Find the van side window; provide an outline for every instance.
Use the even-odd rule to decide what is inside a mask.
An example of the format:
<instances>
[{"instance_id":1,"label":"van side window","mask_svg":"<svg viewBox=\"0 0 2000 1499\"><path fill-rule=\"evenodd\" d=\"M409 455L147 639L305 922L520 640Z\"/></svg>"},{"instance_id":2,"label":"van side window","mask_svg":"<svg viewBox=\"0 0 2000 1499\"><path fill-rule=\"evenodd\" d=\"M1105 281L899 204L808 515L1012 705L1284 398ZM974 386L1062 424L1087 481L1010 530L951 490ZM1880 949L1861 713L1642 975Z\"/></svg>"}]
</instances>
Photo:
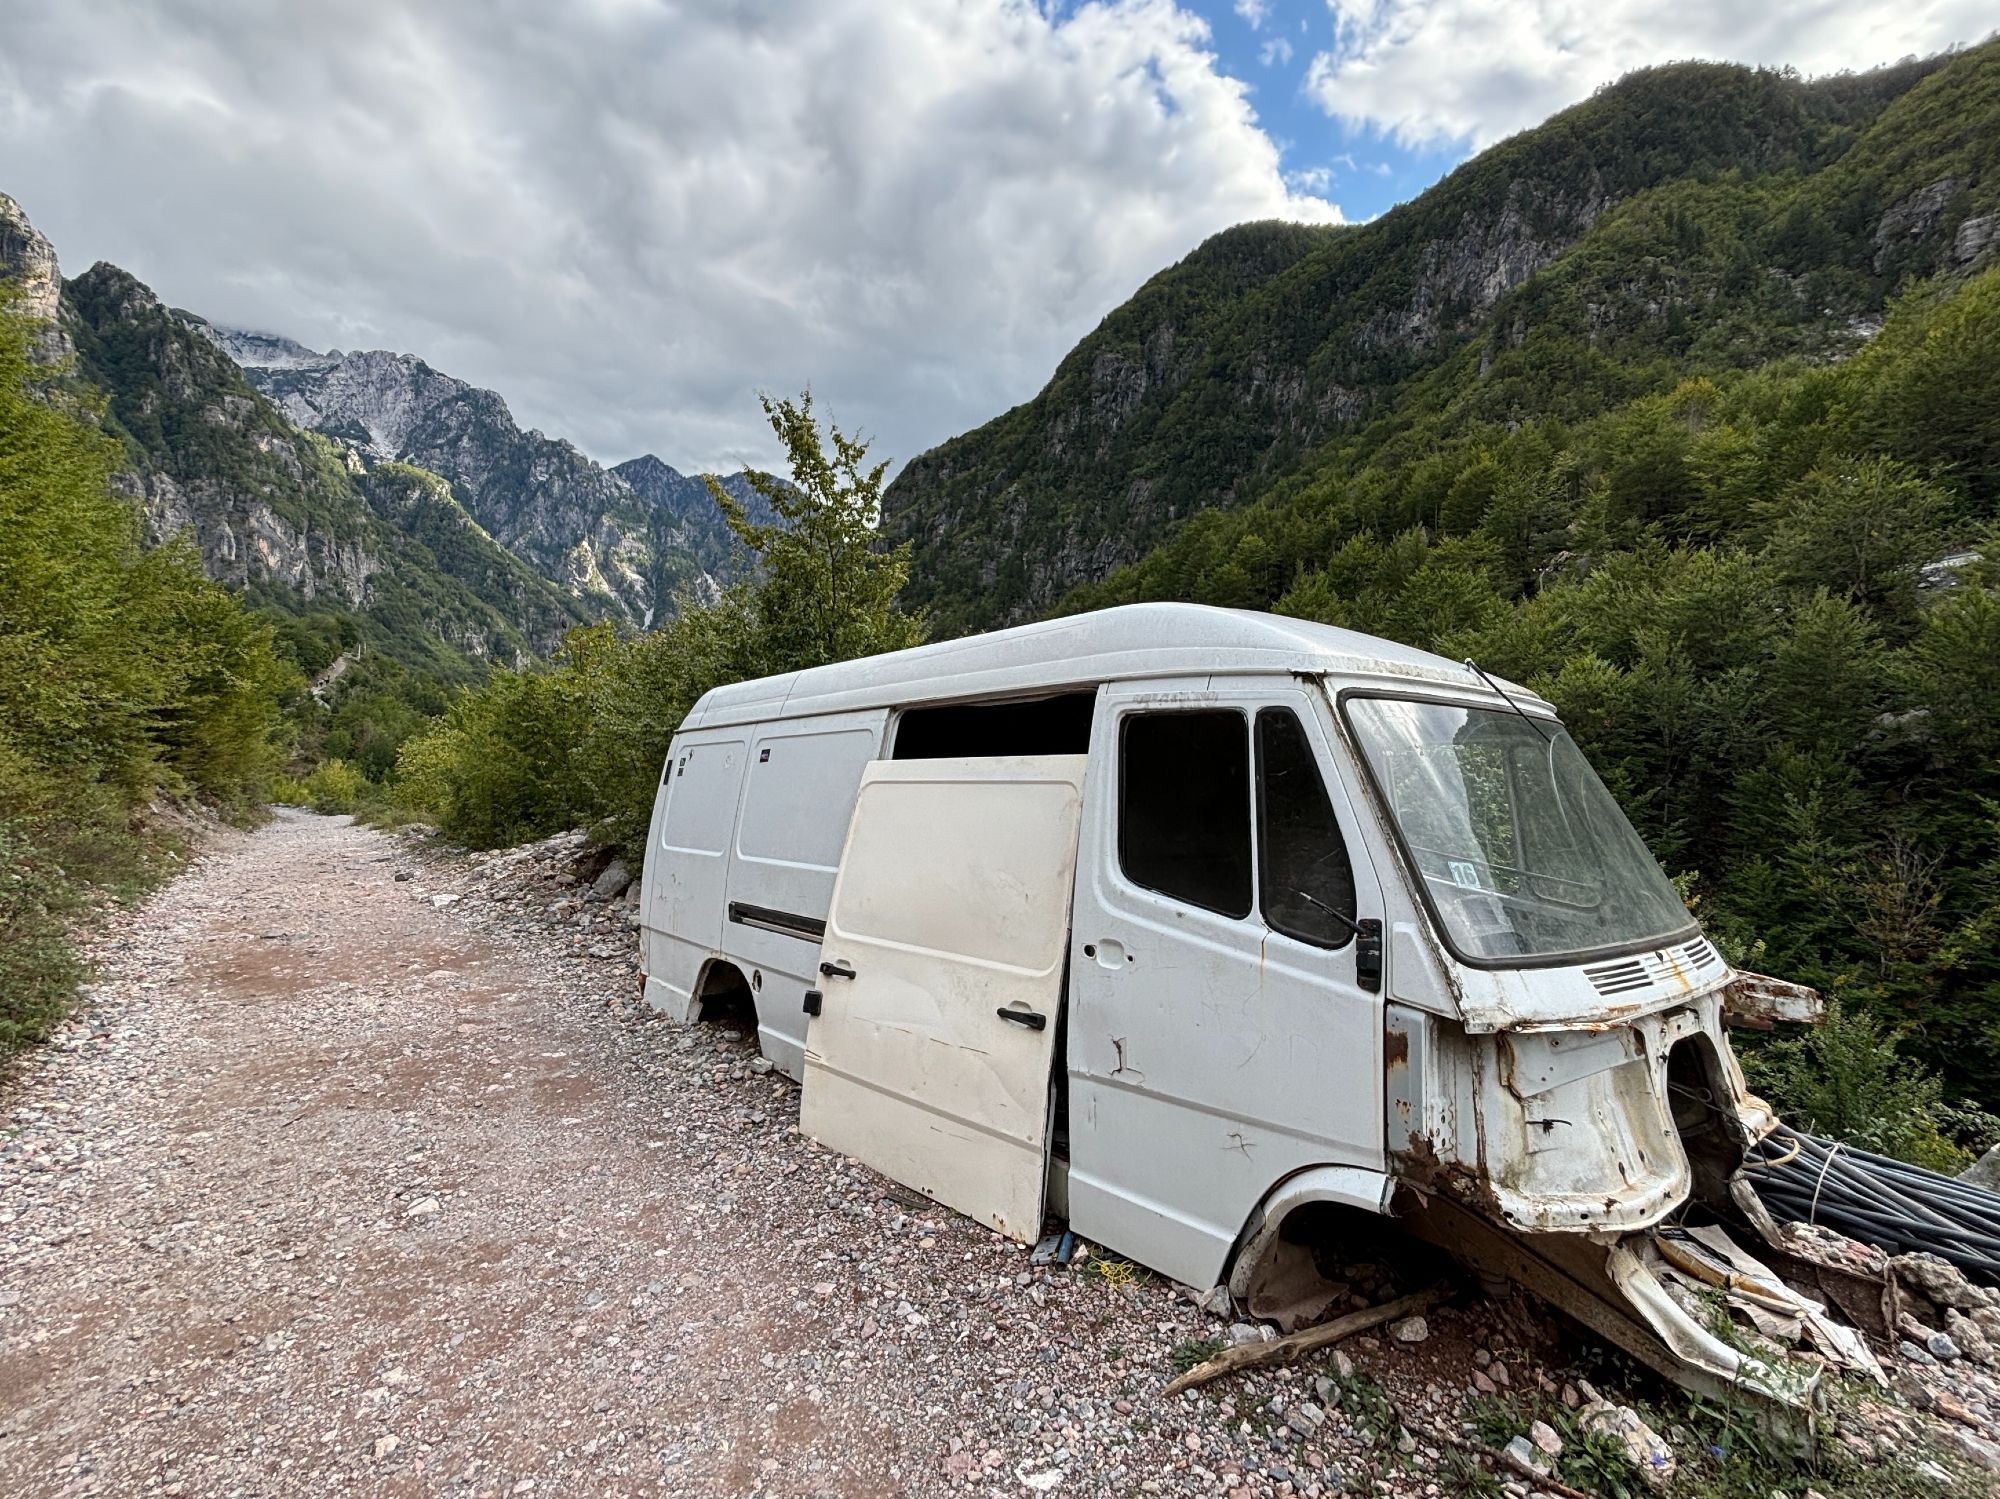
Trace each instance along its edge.
<instances>
[{"instance_id":1,"label":"van side window","mask_svg":"<svg viewBox=\"0 0 2000 1499\"><path fill-rule=\"evenodd\" d=\"M1257 714L1259 874L1264 918L1274 931L1317 945L1336 949L1351 939L1351 928L1328 911L1353 919L1356 905L1352 866L1312 746L1297 715L1289 709L1268 708Z\"/></svg>"},{"instance_id":2,"label":"van side window","mask_svg":"<svg viewBox=\"0 0 2000 1499\"><path fill-rule=\"evenodd\" d=\"M1244 715L1234 711L1137 713L1122 720L1118 842L1120 868L1133 883L1190 904L1240 919L1252 909L1248 742Z\"/></svg>"},{"instance_id":3,"label":"van side window","mask_svg":"<svg viewBox=\"0 0 2000 1499\"><path fill-rule=\"evenodd\" d=\"M1087 689L1024 701L943 705L905 709L898 718L891 758L904 760L983 756L1088 754L1096 693Z\"/></svg>"}]
</instances>

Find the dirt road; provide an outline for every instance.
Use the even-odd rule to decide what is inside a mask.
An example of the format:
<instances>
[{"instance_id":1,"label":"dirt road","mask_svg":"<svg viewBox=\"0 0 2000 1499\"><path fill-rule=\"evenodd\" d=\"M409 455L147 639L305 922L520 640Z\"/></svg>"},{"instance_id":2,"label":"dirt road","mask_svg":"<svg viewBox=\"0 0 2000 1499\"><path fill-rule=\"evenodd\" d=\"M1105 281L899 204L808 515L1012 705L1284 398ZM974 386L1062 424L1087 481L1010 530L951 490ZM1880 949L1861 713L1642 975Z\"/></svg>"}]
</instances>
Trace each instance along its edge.
<instances>
[{"instance_id":1,"label":"dirt road","mask_svg":"<svg viewBox=\"0 0 2000 1499\"><path fill-rule=\"evenodd\" d=\"M1235 1430L1233 1405L1156 1398L1176 1342L1218 1331L1167 1286L1028 1272L1024 1254L799 1138L792 1085L752 1069L748 1037L642 1017L629 938L592 936L480 902L471 867L339 820L286 812L252 835L226 835L197 867L113 932L91 1005L5 1088L8 1134L0 1139L0 1494L588 1493L876 1494L975 1484L1001 1492L1316 1491L1339 1444L1306 1452L1271 1410ZM1310 1390L1277 1384L1280 1412Z\"/></svg>"}]
</instances>

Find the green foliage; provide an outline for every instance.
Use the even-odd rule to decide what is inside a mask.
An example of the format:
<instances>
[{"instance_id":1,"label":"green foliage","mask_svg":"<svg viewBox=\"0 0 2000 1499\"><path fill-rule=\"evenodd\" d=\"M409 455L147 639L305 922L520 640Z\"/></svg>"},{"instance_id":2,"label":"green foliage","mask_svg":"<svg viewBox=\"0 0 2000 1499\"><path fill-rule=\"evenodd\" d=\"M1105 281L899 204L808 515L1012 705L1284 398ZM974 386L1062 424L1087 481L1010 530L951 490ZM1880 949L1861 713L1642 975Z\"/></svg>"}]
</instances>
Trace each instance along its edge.
<instances>
[{"instance_id":1,"label":"green foliage","mask_svg":"<svg viewBox=\"0 0 2000 1499\"><path fill-rule=\"evenodd\" d=\"M1312 480L1235 511L1207 511L1140 565L1076 594L1066 608L1162 596L1263 607L1398 639L1523 680L1553 701L1667 868L1703 871L1690 890L1717 941L1768 969L1840 992L1851 1016L1873 1019L1910 1065L1940 1074L1954 1099L2000 1099L2000 504L2000 468L1974 429L2000 402L2000 320L1958 311L2000 304L2000 268L1902 297L1865 353L1834 367L1787 363L1683 381L1585 417L1460 426L1446 404L1350 452ZM1823 1124L1937 1161L1978 1140L1958 1104L1933 1101L1890 1117L1826 1111ZM1962 387L1949 444L1933 443L1913 411L1893 431L1873 413L1899 408L1914 367L1963 339L1972 345L1950 368ZM1806 1107L1789 1071L1768 1080L1780 1109Z\"/></svg>"},{"instance_id":2,"label":"green foliage","mask_svg":"<svg viewBox=\"0 0 2000 1499\"><path fill-rule=\"evenodd\" d=\"M259 806L277 758L278 703L293 678L274 651L270 629L204 576L179 545L141 551L135 514L110 486L120 449L99 432L81 398L30 361L27 329L6 303L0 303L0 1055L43 1036L66 1010L82 971L69 944L70 927L100 898L131 893L162 868L167 840L147 830L146 808L159 796L198 798L241 816Z\"/></svg>"},{"instance_id":3,"label":"green foliage","mask_svg":"<svg viewBox=\"0 0 2000 1499\"><path fill-rule=\"evenodd\" d=\"M681 719L704 692L722 684L917 643L919 623L893 606L907 568L907 549L879 551L874 530L883 465L865 465L865 445L828 424L823 435L807 396L795 402L765 399L765 412L788 453L794 483L754 474L750 481L779 519L776 524L753 524L733 498L717 488L716 499L742 544L762 558L758 575L707 604L685 595L674 618L652 633L632 637L606 624L572 631L548 669L496 672L483 688L463 693L427 730L401 744L392 794L403 808L432 816L448 834L479 847L523 841L582 824L636 859L640 854L668 744Z\"/></svg>"},{"instance_id":4,"label":"green foliage","mask_svg":"<svg viewBox=\"0 0 2000 1499\"><path fill-rule=\"evenodd\" d=\"M1214 1357L1226 1346L1220 1339L1183 1339L1170 1351L1170 1363L1176 1374L1185 1373Z\"/></svg>"},{"instance_id":5,"label":"green foliage","mask_svg":"<svg viewBox=\"0 0 2000 1499\"><path fill-rule=\"evenodd\" d=\"M1785 1100L1788 1120L1799 1128L1952 1175L1964 1169L1972 1157L1947 1138L1943 1125L1948 1124L1940 1082L1898 1051L1896 1041L1876 1018L1833 1001L1823 1024L1805 1035L1746 1052L1742 1059L1751 1087Z\"/></svg>"},{"instance_id":6,"label":"green foliage","mask_svg":"<svg viewBox=\"0 0 2000 1499\"><path fill-rule=\"evenodd\" d=\"M306 804L314 811L325 814L343 814L357 812L368 795L370 784L358 769L337 758L319 762L301 784Z\"/></svg>"},{"instance_id":7,"label":"green foliage","mask_svg":"<svg viewBox=\"0 0 2000 1499\"><path fill-rule=\"evenodd\" d=\"M710 494L740 540L763 559L764 577L748 599L766 656L794 669L898 649L917 643L921 634L915 619L896 610L895 600L908 575L910 545L878 552L876 538L886 460L867 467L867 443L830 425L823 436L815 419L809 390L796 401L760 396L765 417L785 449L792 483L752 471L745 476L776 517L770 524L752 525L742 505L711 475L705 478Z\"/></svg>"}]
</instances>

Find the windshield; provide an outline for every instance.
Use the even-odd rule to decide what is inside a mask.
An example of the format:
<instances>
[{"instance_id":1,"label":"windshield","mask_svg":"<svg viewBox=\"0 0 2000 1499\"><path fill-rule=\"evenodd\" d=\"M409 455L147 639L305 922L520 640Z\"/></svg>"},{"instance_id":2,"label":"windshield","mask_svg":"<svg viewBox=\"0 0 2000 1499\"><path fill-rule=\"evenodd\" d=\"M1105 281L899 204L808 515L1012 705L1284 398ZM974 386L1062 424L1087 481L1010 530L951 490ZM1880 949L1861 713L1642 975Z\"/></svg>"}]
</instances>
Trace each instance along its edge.
<instances>
[{"instance_id":1,"label":"windshield","mask_svg":"<svg viewBox=\"0 0 2000 1499\"><path fill-rule=\"evenodd\" d=\"M1694 926L1676 891L1564 728L1550 720L1527 721L1515 712L1400 699L1351 697L1344 708L1451 947L1460 957L1492 963L1514 958L1547 959L1669 938Z\"/></svg>"}]
</instances>

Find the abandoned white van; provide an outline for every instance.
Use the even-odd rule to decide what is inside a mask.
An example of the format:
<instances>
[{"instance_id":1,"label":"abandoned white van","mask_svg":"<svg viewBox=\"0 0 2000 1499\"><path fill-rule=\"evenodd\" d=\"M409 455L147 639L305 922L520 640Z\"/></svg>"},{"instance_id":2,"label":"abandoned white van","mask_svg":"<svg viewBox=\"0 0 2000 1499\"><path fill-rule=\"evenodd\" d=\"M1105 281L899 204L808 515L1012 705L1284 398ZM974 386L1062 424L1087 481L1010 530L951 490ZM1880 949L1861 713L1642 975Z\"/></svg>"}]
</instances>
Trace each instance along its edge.
<instances>
[{"instance_id":1,"label":"abandoned white van","mask_svg":"<svg viewBox=\"0 0 2000 1499\"><path fill-rule=\"evenodd\" d=\"M763 1054L801 1085L805 1132L1009 1236L1032 1241L1052 1212L1086 1237L1197 1288L1226 1282L1256 1306L1297 1295L1299 1224L1326 1203L1420 1219L1476 1263L1504 1243L1507 1272L1555 1295L1566 1278L1640 1325L1606 1331L1640 1355L1742 1380L1741 1359L1656 1292L1639 1232L1695 1198L1726 1210L1744 1149L1775 1123L1743 1086L1719 1013L1730 972L1545 701L1468 666L1357 633L1274 616L1173 603L1123 607L722 688L701 698L674 739L658 792L641 895L647 999L680 1020L723 998L752 1004Z\"/></svg>"}]
</instances>

